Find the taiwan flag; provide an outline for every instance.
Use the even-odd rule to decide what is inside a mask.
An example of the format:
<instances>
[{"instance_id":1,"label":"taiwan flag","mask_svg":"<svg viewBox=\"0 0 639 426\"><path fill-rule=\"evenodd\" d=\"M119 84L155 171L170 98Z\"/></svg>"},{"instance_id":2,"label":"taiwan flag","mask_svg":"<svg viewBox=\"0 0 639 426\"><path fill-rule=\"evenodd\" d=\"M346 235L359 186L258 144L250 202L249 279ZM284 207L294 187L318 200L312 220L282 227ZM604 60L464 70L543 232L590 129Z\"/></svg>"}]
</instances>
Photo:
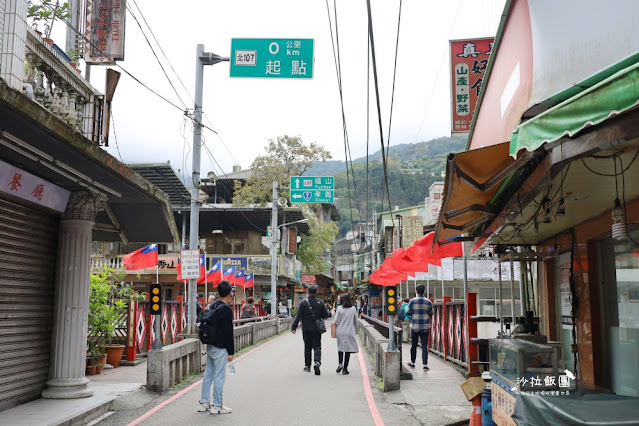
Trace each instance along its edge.
<instances>
[{"instance_id":1,"label":"taiwan flag","mask_svg":"<svg viewBox=\"0 0 639 426\"><path fill-rule=\"evenodd\" d=\"M197 282L197 284L203 284L207 283L215 285L219 284L221 280L221 261L217 260L219 261L210 269L206 275L202 274L202 276Z\"/></svg>"},{"instance_id":2,"label":"taiwan flag","mask_svg":"<svg viewBox=\"0 0 639 426\"><path fill-rule=\"evenodd\" d=\"M244 285L244 280L245 274L244 270L235 273L235 279L234 283L237 285L245 286Z\"/></svg>"},{"instance_id":3,"label":"taiwan flag","mask_svg":"<svg viewBox=\"0 0 639 426\"><path fill-rule=\"evenodd\" d=\"M158 266L158 248L157 244L151 244L128 254L123 257L123 263L126 270L135 270Z\"/></svg>"},{"instance_id":4,"label":"taiwan flag","mask_svg":"<svg viewBox=\"0 0 639 426\"><path fill-rule=\"evenodd\" d=\"M244 278L244 288L253 288L254 286L254 274L252 273L245 273Z\"/></svg>"},{"instance_id":5,"label":"taiwan flag","mask_svg":"<svg viewBox=\"0 0 639 426\"><path fill-rule=\"evenodd\" d=\"M223 274L223 279L228 281L232 284L235 284L235 275L236 273L235 269L235 265L234 265L224 269Z\"/></svg>"}]
</instances>

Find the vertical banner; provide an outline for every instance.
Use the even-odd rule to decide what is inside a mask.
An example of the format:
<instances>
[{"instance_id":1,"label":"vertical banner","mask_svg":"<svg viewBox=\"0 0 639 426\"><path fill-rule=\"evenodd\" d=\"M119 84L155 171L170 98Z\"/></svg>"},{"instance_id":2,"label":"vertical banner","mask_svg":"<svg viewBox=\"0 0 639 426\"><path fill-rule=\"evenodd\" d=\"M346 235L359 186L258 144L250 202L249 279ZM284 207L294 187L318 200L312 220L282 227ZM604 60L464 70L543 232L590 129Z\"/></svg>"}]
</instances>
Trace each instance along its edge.
<instances>
[{"instance_id":1,"label":"vertical banner","mask_svg":"<svg viewBox=\"0 0 639 426\"><path fill-rule=\"evenodd\" d=\"M484 38L480 39L450 40L451 69L451 134L468 133L470 128L492 49L494 38Z\"/></svg>"},{"instance_id":2,"label":"vertical banner","mask_svg":"<svg viewBox=\"0 0 639 426\"><path fill-rule=\"evenodd\" d=\"M85 63L93 65L104 65L113 64L118 60L124 60L126 0L86 0L86 36L89 42L85 44Z\"/></svg>"},{"instance_id":3,"label":"vertical banner","mask_svg":"<svg viewBox=\"0 0 639 426\"><path fill-rule=\"evenodd\" d=\"M411 243L422 237L424 235L423 230L423 220L422 216L402 216L402 247L409 247Z\"/></svg>"}]
</instances>

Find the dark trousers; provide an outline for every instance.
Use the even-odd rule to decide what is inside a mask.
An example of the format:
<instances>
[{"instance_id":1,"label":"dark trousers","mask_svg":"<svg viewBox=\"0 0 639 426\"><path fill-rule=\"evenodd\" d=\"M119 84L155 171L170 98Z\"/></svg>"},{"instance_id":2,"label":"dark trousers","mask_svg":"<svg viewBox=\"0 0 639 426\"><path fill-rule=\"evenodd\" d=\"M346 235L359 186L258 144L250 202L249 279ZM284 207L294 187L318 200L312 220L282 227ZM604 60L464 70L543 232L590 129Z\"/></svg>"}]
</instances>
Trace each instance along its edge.
<instances>
[{"instance_id":1,"label":"dark trousers","mask_svg":"<svg viewBox=\"0 0 639 426\"><path fill-rule=\"evenodd\" d=\"M314 361L319 364L321 364L321 334L316 331L303 331L305 366L311 367L311 350L314 350Z\"/></svg>"},{"instance_id":2,"label":"dark trousers","mask_svg":"<svg viewBox=\"0 0 639 426\"><path fill-rule=\"evenodd\" d=\"M338 351L338 358L339 364L343 364L343 369L347 369L349 362L351 353L349 352L344 352Z\"/></svg>"},{"instance_id":3,"label":"dark trousers","mask_svg":"<svg viewBox=\"0 0 639 426\"><path fill-rule=\"evenodd\" d=\"M419 339L421 339L422 347L422 361L423 365L427 365L428 359L428 345L429 335L430 329L423 332L417 332L411 329L411 362L415 363L417 352L417 347Z\"/></svg>"}]
</instances>

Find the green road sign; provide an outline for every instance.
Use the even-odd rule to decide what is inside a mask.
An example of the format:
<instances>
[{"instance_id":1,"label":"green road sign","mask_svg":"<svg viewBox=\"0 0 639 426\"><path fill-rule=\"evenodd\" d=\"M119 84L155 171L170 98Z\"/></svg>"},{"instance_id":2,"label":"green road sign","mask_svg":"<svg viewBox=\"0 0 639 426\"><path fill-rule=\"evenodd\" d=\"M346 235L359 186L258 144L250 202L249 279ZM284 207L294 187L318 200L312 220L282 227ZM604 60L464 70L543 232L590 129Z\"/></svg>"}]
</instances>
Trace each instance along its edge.
<instances>
[{"instance_id":1,"label":"green road sign","mask_svg":"<svg viewBox=\"0 0 639 426\"><path fill-rule=\"evenodd\" d=\"M290 201L293 203L333 203L334 201L333 197L334 191L331 189L321 189L311 190L295 189L291 189Z\"/></svg>"},{"instance_id":2,"label":"green road sign","mask_svg":"<svg viewBox=\"0 0 639 426\"><path fill-rule=\"evenodd\" d=\"M292 38L288 39L232 39L230 66L230 77L278 78L311 79L313 75L313 61L314 39L299 39Z\"/></svg>"},{"instance_id":3,"label":"green road sign","mask_svg":"<svg viewBox=\"0 0 639 426\"><path fill-rule=\"evenodd\" d=\"M301 189L306 190L312 190L321 189L334 190L334 180L333 176L290 176L290 186L291 190Z\"/></svg>"}]
</instances>

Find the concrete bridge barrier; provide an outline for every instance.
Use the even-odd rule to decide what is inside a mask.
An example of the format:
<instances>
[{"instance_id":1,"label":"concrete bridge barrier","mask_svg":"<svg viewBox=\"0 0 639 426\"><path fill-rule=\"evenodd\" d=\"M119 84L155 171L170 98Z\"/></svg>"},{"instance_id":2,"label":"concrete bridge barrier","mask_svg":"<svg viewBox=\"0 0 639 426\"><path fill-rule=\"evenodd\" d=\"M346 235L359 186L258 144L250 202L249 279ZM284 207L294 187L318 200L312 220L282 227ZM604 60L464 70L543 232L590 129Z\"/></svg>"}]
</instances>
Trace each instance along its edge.
<instances>
[{"instance_id":1,"label":"concrete bridge barrier","mask_svg":"<svg viewBox=\"0 0 639 426\"><path fill-rule=\"evenodd\" d=\"M147 354L147 387L150 391L161 393L165 392L172 386L180 382L184 377L201 372L201 363L199 360L201 351L200 346L201 344L199 340L192 338L188 338L177 343L169 345L157 350L149 350Z\"/></svg>"},{"instance_id":2,"label":"concrete bridge barrier","mask_svg":"<svg viewBox=\"0 0 639 426\"><path fill-rule=\"evenodd\" d=\"M359 318L358 323L358 329L361 333L363 344L374 357L374 369L376 376L381 377L383 384L383 392L400 389L400 383L401 357L399 350L389 351L387 349L389 339L383 336L374 326Z\"/></svg>"}]
</instances>

